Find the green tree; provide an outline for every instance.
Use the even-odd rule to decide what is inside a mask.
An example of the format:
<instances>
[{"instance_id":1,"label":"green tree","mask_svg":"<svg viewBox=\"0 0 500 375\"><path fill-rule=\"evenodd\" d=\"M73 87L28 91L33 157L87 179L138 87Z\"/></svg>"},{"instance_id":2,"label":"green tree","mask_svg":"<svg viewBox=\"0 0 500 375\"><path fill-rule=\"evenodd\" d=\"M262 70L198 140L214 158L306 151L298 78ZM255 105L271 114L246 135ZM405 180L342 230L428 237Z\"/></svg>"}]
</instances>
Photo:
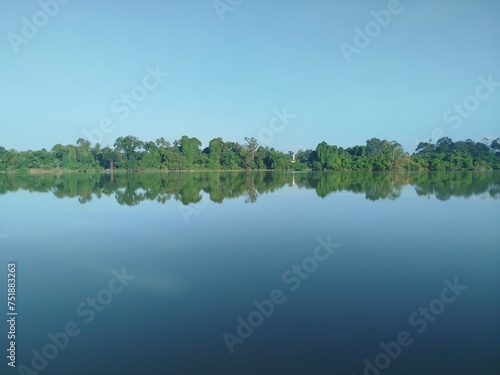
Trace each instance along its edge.
<instances>
[{"instance_id":1,"label":"green tree","mask_svg":"<svg viewBox=\"0 0 500 375\"><path fill-rule=\"evenodd\" d=\"M144 143L136 137L128 135L130 136L117 138L114 144L115 150L122 154L125 162L125 166L127 170L134 170L137 166L137 164L139 157L138 151L144 147Z\"/></svg>"},{"instance_id":2,"label":"green tree","mask_svg":"<svg viewBox=\"0 0 500 375\"><path fill-rule=\"evenodd\" d=\"M247 153L246 162L246 168L249 169L253 169L256 167L255 160L255 154L259 146L256 138L252 137L245 137L245 142L246 140L245 146L244 144Z\"/></svg>"},{"instance_id":3,"label":"green tree","mask_svg":"<svg viewBox=\"0 0 500 375\"><path fill-rule=\"evenodd\" d=\"M200 160L201 155L201 151L200 149L201 145L201 141L194 137L190 138L190 137L184 135L179 142L179 150L184 157L188 168L191 169L196 169Z\"/></svg>"}]
</instances>

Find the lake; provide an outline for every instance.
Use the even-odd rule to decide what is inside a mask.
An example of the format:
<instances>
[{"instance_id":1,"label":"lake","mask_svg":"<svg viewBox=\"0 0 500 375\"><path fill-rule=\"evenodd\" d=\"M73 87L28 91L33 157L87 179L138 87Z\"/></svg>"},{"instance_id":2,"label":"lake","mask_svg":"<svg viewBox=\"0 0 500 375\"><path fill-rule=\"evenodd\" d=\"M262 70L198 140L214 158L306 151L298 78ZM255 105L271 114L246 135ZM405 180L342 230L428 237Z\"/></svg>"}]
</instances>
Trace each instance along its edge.
<instances>
[{"instance_id":1,"label":"lake","mask_svg":"<svg viewBox=\"0 0 500 375\"><path fill-rule=\"evenodd\" d=\"M55 374L318 374L493 375L499 373L500 300L498 296L500 273L500 172L397 173L279 172L240 173L194 173L22 175L0 174L0 252L2 281L7 279L7 264L16 263L16 369L8 367L3 355L2 373ZM2 320L0 337L3 349L9 348L6 284L2 282Z\"/></svg>"}]
</instances>

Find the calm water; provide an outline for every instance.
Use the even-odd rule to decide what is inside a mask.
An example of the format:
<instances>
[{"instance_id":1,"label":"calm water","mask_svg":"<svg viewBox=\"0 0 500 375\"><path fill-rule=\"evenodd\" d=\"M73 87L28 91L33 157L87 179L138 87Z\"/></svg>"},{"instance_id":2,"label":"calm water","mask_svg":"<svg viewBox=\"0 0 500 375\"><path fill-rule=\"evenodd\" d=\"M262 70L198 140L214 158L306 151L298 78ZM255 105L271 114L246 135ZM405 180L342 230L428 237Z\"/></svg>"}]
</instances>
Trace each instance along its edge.
<instances>
[{"instance_id":1,"label":"calm water","mask_svg":"<svg viewBox=\"0 0 500 375\"><path fill-rule=\"evenodd\" d=\"M0 175L0 274L2 278L0 340L4 354L7 343L7 310L5 280L9 261L17 262L17 364L42 369L39 374L302 374L499 375L500 302L498 295L500 276L500 176L499 172L427 174L303 173L184 173L101 176L85 175L37 176ZM3 354L1 374L17 374ZM51 333L59 337L59 349L52 344ZM68 328L73 337L58 333Z\"/></svg>"}]
</instances>

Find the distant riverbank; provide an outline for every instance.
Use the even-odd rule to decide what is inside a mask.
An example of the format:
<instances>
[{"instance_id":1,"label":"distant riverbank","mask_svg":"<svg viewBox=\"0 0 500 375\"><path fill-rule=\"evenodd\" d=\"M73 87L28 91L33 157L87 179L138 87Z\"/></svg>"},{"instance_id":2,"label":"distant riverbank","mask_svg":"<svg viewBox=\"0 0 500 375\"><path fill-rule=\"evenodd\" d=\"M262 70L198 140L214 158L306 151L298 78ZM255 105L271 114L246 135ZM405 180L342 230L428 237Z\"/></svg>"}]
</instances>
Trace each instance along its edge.
<instances>
[{"instance_id":1,"label":"distant riverbank","mask_svg":"<svg viewBox=\"0 0 500 375\"><path fill-rule=\"evenodd\" d=\"M169 173L202 173L206 172L213 173L225 173L229 172L234 173L274 172L333 172L344 173L342 172L363 173L370 172L379 173L383 172L388 173L397 173L442 172L486 172L499 170L492 168L478 168L476 169L452 169L440 171L426 169L388 170L316 170L312 169L290 170L256 169L258 170L246 169L235 169L231 170L213 169L201 169L179 170L154 169L134 170L117 169L111 170L98 170L94 169L86 170L55 169L49 170L40 169L20 170L0 171L0 174L42 175L78 174L133 174L156 173L166 174Z\"/></svg>"},{"instance_id":2,"label":"distant riverbank","mask_svg":"<svg viewBox=\"0 0 500 375\"><path fill-rule=\"evenodd\" d=\"M76 145L54 145L50 151L45 149L34 151L18 151L0 146L0 171L21 171L32 174L55 173L109 173L129 172L212 171L323 171L452 171L475 170L500 170L500 138L475 142L469 139L455 142L447 137L439 139L435 144L431 142L420 142L412 155L406 152L398 142L375 138L368 139L365 144L345 148L323 142L319 143L315 149L282 152L268 146L259 145L255 138L245 138L245 144L223 141L221 137L210 140L208 147L202 148L201 141L194 137L185 136L171 143L162 138L152 141L144 142L133 136L118 137L113 148L107 146L102 148L99 144L92 146L90 142L81 138L77 140Z\"/></svg>"}]
</instances>

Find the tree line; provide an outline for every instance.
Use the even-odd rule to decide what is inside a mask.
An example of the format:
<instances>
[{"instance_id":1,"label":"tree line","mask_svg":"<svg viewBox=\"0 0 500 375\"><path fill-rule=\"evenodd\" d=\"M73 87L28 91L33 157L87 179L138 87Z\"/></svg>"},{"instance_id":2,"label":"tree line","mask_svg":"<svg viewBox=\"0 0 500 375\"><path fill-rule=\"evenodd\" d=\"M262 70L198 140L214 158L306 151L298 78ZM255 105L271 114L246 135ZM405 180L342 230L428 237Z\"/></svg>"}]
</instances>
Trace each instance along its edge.
<instances>
[{"instance_id":1,"label":"tree line","mask_svg":"<svg viewBox=\"0 0 500 375\"><path fill-rule=\"evenodd\" d=\"M399 142L370 138L366 144L345 148L322 142L314 149L300 150L295 154L290 151L286 153L260 145L256 139L245 137L245 143L228 142L219 137L211 140L208 147L202 148L202 142L194 137L185 136L171 143L163 138L145 142L133 136L118 137L112 147L102 147L98 144L92 145L89 141L82 138L78 139L75 145L56 144L51 150L19 151L0 146L0 171L59 171L63 170L85 172L108 170L136 171L155 170L173 171L188 170L288 170L375 171L435 171L458 170L500 170L500 138L490 141L475 142L469 139L455 142L446 136L435 143L431 141L419 143L413 154L406 153Z\"/></svg>"}]
</instances>

